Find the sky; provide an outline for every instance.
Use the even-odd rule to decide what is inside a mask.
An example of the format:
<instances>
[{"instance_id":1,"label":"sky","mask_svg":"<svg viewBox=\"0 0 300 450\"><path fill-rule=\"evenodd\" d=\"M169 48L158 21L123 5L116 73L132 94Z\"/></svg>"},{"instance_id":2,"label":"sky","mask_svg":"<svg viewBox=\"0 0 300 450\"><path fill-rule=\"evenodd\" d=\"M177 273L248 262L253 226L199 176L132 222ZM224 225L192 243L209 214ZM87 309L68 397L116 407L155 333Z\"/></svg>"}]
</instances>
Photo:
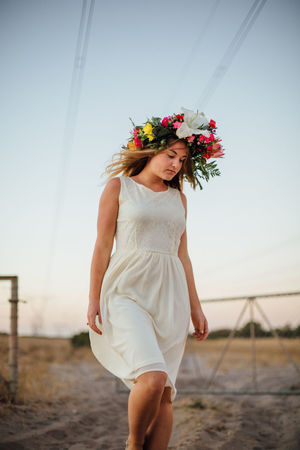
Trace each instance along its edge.
<instances>
[{"instance_id":1,"label":"sky","mask_svg":"<svg viewBox=\"0 0 300 450\"><path fill-rule=\"evenodd\" d=\"M105 184L104 168L130 137L131 119L139 125L152 116L161 117L181 112L181 107L204 112L208 119L214 119L225 151L224 158L215 160L222 175L203 182L203 190L193 190L186 182L184 188L188 206L187 228L188 246L198 294L211 329L233 326L243 306L243 301L208 303L208 299L293 292L300 292L300 223L299 200L300 130L299 91L300 3L296 0L269 0L265 2L251 28L235 54L229 54L230 45L254 2L249 0L179 1L95 1L85 60L80 64L81 84L77 90L72 88L72 75L83 2L78 0L56 0L45 2L34 0L0 0L0 54L2 66L0 73L0 192L1 208L0 231L0 275L17 275L19 279L19 335L69 336L87 330L86 317L88 302L90 267L96 236L96 225L99 199ZM300 296L258 299L272 326L299 325ZM9 332L9 315L10 281L0 281L0 331ZM70 123L70 99L78 99L73 105ZM268 327L257 314L254 319ZM250 319L247 311L242 324Z\"/></svg>"}]
</instances>

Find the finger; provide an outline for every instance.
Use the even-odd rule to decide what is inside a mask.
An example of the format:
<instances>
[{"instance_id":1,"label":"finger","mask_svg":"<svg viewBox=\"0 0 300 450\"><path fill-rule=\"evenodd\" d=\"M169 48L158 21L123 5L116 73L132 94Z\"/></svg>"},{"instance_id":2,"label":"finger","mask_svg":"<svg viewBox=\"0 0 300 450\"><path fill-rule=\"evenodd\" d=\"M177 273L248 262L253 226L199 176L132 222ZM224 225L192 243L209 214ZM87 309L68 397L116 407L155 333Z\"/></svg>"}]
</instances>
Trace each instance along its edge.
<instances>
[{"instance_id":1,"label":"finger","mask_svg":"<svg viewBox=\"0 0 300 450\"><path fill-rule=\"evenodd\" d=\"M206 339L209 333L208 325L207 327L206 325L205 334L205 339Z\"/></svg>"},{"instance_id":2,"label":"finger","mask_svg":"<svg viewBox=\"0 0 300 450\"><path fill-rule=\"evenodd\" d=\"M201 334L200 329L196 328L193 334L198 335L200 335Z\"/></svg>"},{"instance_id":3,"label":"finger","mask_svg":"<svg viewBox=\"0 0 300 450\"><path fill-rule=\"evenodd\" d=\"M98 321L99 319L100 324L102 324L102 320L101 313L99 310L96 312L96 316L98 316Z\"/></svg>"},{"instance_id":4,"label":"finger","mask_svg":"<svg viewBox=\"0 0 300 450\"><path fill-rule=\"evenodd\" d=\"M202 340L205 340L207 337L209 333L208 327L207 329L206 327L204 334L202 336Z\"/></svg>"},{"instance_id":5,"label":"finger","mask_svg":"<svg viewBox=\"0 0 300 450\"><path fill-rule=\"evenodd\" d=\"M205 320L203 320L205 319L201 320L200 333L203 335L205 332Z\"/></svg>"},{"instance_id":6,"label":"finger","mask_svg":"<svg viewBox=\"0 0 300 450\"><path fill-rule=\"evenodd\" d=\"M198 327L197 329L196 327L196 331L198 331L198 332L201 336L204 332L204 321L202 320L200 320Z\"/></svg>"},{"instance_id":7,"label":"finger","mask_svg":"<svg viewBox=\"0 0 300 450\"><path fill-rule=\"evenodd\" d=\"M90 327L94 330L94 331L101 335L102 335L102 333L100 329L94 324Z\"/></svg>"},{"instance_id":8,"label":"finger","mask_svg":"<svg viewBox=\"0 0 300 450\"><path fill-rule=\"evenodd\" d=\"M206 333L208 328L208 324L206 318L204 318L200 320L200 324L199 329L197 329L200 333L200 335L204 336Z\"/></svg>"},{"instance_id":9,"label":"finger","mask_svg":"<svg viewBox=\"0 0 300 450\"><path fill-rule=\"evenodd\" d=\"M95 323L94 323L90 325L89 324L89 322L87 322L87 325L96 332L101 335L102 335L102 334L101 330L97 327ZM102 322L103 321L99 322L102 323Z\"/></svg>"},{"instance_id":10,"label":"finger","mask_svg":"<svg viewBox=\"0 0 300 450\"><path fill-rule=\"evenodd\" d=\"M197 339L198 340L204 340L207 336L208 333L207 328L203 327L204 328L202 334L201 331L201 326L200 324L200 328L195 328L195 332L193 334Z\"/></svg>"},{"instance_id":11,"label":"finger","mask_svg":"<svg viewBox=\"0 0 300 450\"><path fill-rule=\"evenodd\" d=\"M205 339L207 337L209 333L208 324L207 320L205 320L205 325L204 323L205 326L204 333Z\"/></svg>"},{"instance_id":12,"label":"finger","mask_svg":"<svg viewBox=\"0 0 300 450\"><path fill-rule=\"evenodd\" d=\"M201 326L200 324L199 328L195 328L195 333L198 335L202 335L204 332L204 326Z\"/></svg>"},{"instance_id":13,"label":"finger","mask_svg":"<svg viewBox=\"0 0 300 450\"><path fill-rule=\"evenodd\" d=\"M201 339L202 335L200 333L196 333L194 336L197 340Z\"/></svg>"}]
</instances>

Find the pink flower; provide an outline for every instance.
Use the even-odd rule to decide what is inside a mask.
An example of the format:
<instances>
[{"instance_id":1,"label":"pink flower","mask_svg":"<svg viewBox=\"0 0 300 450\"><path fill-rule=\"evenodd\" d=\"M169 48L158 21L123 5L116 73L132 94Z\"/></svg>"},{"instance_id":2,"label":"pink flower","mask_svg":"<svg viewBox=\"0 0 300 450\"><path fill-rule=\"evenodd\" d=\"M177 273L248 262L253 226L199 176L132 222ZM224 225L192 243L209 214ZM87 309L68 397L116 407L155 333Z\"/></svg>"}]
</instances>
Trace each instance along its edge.
<instances>
[{"instance_id":1,"label":"pink flower","mask_svg":"<svg viewBox=\"0 0 300 450\"><path fill-rule=\"evenodd\" d=\"M134 132L134 141L136 145L137 146L141 148L142 146L142 145L141 139L138 138L138 131L135 127Z\"/></svg>"},{"instance_id":2,"label":"pink flower","mask_svg":"<svg viewBox=\"0 0 300 450\"><path fill-rule=\"evenodd\" d=\"M182 124L182 122L177 121L173 123L173 128L176 129L180 128Z\"/></svg>"},{"instance_id":3,"label":"pink flower","mask_svg":"<svg viewBox=\"0 0 300 450\"><path fill-rule=\"evenodd\" d=\"M161 125L165 127L167 127L168 124L170 120L170 117L164 117L162 120Z\"/></svg>"},{"instance_id":4,"label":"pink flower","mask_svg":"<svg viewBox=\"0 0 300 450\"><path fill-rule=\"evenodd\" d=\"M210 133L210 141L216 140L215 139L215 137L213 133Z\"/></svg>"},{"instance_id":5,"label":"pink flower","mask_svg":"<svg viewBox=\"0 0 300 450\"><path fill-rule=\"evenodd\" d=\"M195 138L194 134L193 136L189 136L187 139L188 142L193 142Z\"/></svg>"},{"instance_id":6,"label":"pink flower","mask_svg":"<svg viewBox=\"0 0 300 450\"><path fill-rule=\"evenodd\" d=\"M223 157L224 155L224 150L222 149L220 144L213 144L213 148L212 157L215 158Z\"/></svg>"}]
</instances>

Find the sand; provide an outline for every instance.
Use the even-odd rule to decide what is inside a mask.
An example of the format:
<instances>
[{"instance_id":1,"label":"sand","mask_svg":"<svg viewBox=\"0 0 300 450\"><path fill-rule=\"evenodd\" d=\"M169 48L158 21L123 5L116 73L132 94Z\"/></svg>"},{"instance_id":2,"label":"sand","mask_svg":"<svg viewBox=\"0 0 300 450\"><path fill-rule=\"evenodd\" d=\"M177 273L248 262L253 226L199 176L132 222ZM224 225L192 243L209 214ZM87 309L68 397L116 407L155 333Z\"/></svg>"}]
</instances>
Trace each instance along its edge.
<instances>
[{"instance_id":1,"label":"sand","mask_svg":"<svg viewBox=\"0 0 300 450\"><path fill-rule=\"evenodd\" d=\"M123 450L128 433L127 412L128 389L93 359L80 361L51 362L49 366L52 373L61 383L59 396L47 402L32 404L15 405L1 409L0 437L0 449L55 449L63 450L100 449ZM202 389L207 381L212 369L206 365L205 360L202 356L187 352L182 362L177 382L178 393L173 405L174 415L173 431L168 449L220 449L224 450L241 449L270 449L295 450L300 448L300 396L262 396L210 395L190 394L184 391ZM292 365L288 364L283 366L258 367L258 384L260 390L300 390L300 381L299 376ZM231 370L227 370L217 375L213 389L251 389L251 368L236 368ZM120 387L124 392L119 392Z\"/></svg>"}]
</instances>

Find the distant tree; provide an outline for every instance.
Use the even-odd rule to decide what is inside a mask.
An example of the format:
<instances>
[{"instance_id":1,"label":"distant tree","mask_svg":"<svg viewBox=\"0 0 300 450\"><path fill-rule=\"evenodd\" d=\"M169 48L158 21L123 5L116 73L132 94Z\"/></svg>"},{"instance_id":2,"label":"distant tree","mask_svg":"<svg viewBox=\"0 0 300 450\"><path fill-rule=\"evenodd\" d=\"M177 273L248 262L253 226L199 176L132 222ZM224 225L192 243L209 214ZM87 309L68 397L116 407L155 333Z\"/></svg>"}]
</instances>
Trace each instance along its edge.
<instances>
[{"instance_id":1,"label":"distant tree","mask_svg":"<svg viewBox=\"0 0 300 450\"><path fill-rule=\"evenodd\" d=\"M281 328L274 328L280 337L290 338L300 337L300 325L292 329L289 323ZM226 328L221 328L221 329L210 331L208 338L211 339L225 338L229 336L231 330ZM254 331L256 337L273 337L271 330L265 330L259 322L254 322ZM235 331L235 337L249 338L251 334L250 335L250 330L251 322L248 322L241 328Z\"/></svg>"},{"instance_id":2,"label":"distant tree","mask_svg":"<svg viewBox=\"0 0 300 450\"><path fill-rule=\"evenodd\" d=\"M280 328L276 328L277 333L278 331L279 336L289 338L294 337L294 331L289 324L288 324Z\"/></svg>"},{"instance_id":3,"label":"distant tree","mask_svg":"<svg viewBox=\"0 0 300 450\"><path fill-rule=\"evenodd\" d=\"M300 337L300 325L298 326L295 328L294 327L293 333L294 337Z\"/></svg>"},{"instance_id":4,"label":"distant tree","mask_svg":"<svg viewBox=\"0 0 300 450\"><path fill-rule=\"evenodd\" d=\"M210 331L208 337L209 339L213 339L224 338L228 337L230 333L230 329L224 328L216 330L214 330Z\"/></svg>"},{"instance_id":5,"label":"distant tree","mask_svg":"<svg viewBox=\"0 0 300 450\"><path fill-rule=\"evenodd\" d=\"M238 330L237 331L236 336L239 337L250 337L251 333L250 330L251 322L248 322L245 326ZM269 334L265 331L267 330L264 330L259 322L253 322L254 324L254 332L256 337L265 337Z\"/></svg>"},{"instance_id":6,"label":"distant tree","mask_svg":"<svg viewBox=\"0 0 300 450\"><path fill-rule=\"evenodd\" d=\"M89 339L89 333L87 332L81 332L81 333L73 335L70 340L71 340L71 344L72 346L78 348L76 347L88 346L90 342Z\"/></svg>"}]
</instances>

